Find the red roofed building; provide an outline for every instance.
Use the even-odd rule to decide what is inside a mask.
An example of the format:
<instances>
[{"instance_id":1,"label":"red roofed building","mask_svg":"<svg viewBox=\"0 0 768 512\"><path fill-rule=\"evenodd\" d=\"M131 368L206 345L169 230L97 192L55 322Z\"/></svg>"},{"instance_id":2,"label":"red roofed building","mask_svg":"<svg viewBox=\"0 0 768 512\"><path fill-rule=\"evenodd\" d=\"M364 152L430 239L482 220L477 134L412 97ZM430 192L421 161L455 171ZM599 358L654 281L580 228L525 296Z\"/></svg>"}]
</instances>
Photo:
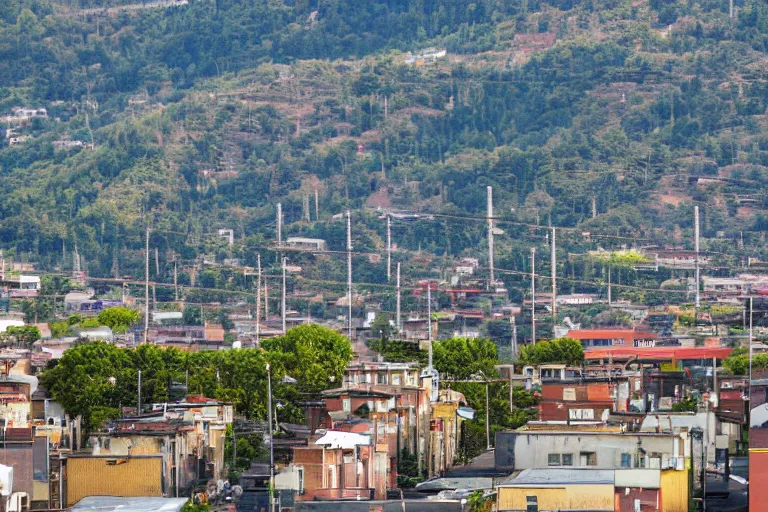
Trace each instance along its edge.
<instances>
[{"instance_id":1,"label":"red roofed building","mask_svg":"<svg viewBox=\"0 0 768 512\"><path fill-rule=\"evenodd\" d=\"M607 329L583 330L569 330L566 337L580 341L585 349L596 347L609 347L613 346L628 347L653 347L658 338L657 334L629 329Z\"/></svg>"},{"instance_id":2,"label":"red roofed building","mask_svg":"<svg viewBox=\"0 0 768 512\"><path fill-rule=\"evenodd\" d=\"M697 360L704 360L711 361L713 357L721 360L728 357L733 350L728 348L672 347L638 348L617 346L613 347L595 348L585 351L584 356L586 361L598 361L602 360L625 361L629 360L650 361Z\"/></svg>"}]
</instances>

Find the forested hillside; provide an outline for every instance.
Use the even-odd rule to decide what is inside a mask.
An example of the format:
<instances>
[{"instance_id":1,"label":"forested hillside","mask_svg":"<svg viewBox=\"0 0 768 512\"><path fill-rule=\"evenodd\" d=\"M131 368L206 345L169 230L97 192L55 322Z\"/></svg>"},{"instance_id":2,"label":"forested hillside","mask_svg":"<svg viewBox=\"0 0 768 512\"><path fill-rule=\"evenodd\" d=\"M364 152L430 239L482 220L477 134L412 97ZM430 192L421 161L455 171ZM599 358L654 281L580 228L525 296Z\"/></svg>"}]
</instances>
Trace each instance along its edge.
<instances>
[{"instance_id":1,"label":"forested hillside","mask_svg":"<svg viewBox=\"0 0 768 512\"><path fill-rule=\"evenodd\" d=\"M145 225L153 226L152 245L160 248L163 266L176 254L187 262L205 253L238 258L251 266L274 238L276 203L283 203L288 233L327 239L330 250L345 247L345 225L331 217L351 208L356 252L381 249L385 225L374 212L377 207L442 214L394 227L398 247L442 256L483 255L486 226L464 217L485 215L486 185L493 185L496 216L521 224L499 222L497 266L510 269L525 269L530 244L544 244L543 234L524 224L564 226L563 248L576 252L601 246L664 244L690 247L693 204L701 205L704 248L734 257L768 257L764 248L768 202L768 4L763 0L736 0L732 19L727 0L474 0L371 0L363 3L338 0L191 0L185 5L158 7L148 0L4 0L0 5L0 115L11 115L16 107L47 108L48 118L34 118L14 128L13 137L30 137L12 146L7 136L0 147L0 247L45 267L69 269L75 244L92 275L141 275ZM343 261L316 259L307 277L343 280ZM360 282L383 283L387 270L371 258L356 265ZM446 57L408 64L408 52L419 53L430 47L445 48ZM234 228L237 243L231 248L214 235L219 228ZM212 286L226 286L227 275L210 277ZM82 141L85 145L61 149L60 141ZM514 289L515 275L501 275ZM582 233L612 234L598 240Z\"/></svg>"}]
</instances>

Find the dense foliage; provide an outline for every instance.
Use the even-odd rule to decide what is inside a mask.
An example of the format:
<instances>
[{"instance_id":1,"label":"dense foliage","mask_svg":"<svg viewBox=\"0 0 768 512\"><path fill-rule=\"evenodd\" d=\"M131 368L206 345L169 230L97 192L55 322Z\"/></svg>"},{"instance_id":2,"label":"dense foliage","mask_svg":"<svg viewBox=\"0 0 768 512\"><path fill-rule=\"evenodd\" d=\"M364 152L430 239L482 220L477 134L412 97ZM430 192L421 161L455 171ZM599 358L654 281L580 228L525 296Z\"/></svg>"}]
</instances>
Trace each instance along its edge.
<instances>
[{"instance_id":1,"label":"dense foliage","mask_svg":"<svg viewBox=\"0 0 768 512\"><path fill-rule=\"evenodd\" d=\"M560 338L542 342L522 347L519 360L522 364L531 365L554 363L559 363L571 365L578 365L584 360L584 353L582 345L578 340L567 338Z\"/></svg>"},{"instance_id":2,"label":"dense foliage","mask_svg":"<svg viewBox=\"0 0 768 512\"><path fill-rule=\"evenodd\" d=\"M301 389L321 390L321 382L331 383L316 376L319 371L326 378L347 365L351 359L348 341L333 331L317 326L299 326L289 331L284 340L276 338L267 350L246 348L226 351L184 352L174 348L163 348L150 344L141 345L134 349L120 348L104 342L83 343L66 351L62 358L43 372L41 380L56 401L60 402L68 413L74 416L82 414L87 431L96 428L106 419L119 417L122 408L137 405L138 371L142 372L142 403L154 403L168 401L171 385L188 381L188 393L202 395L234 403L237 413L247 418L265 419L267 415L267 361L271 362L274 394L276 399L284 399L286 406L280 414L287 419L300 417L301 411L293 403L299 391L293 386L281 382L288 369L301 377L297 382ZM313 358L296 358L296 352L286 353L282 349L292 350L297 340L308 346L334 345L335 350L324 353L321 369ZM306 349L302 348L301 353L306 355Z\"/></svg>"}]
</instances>

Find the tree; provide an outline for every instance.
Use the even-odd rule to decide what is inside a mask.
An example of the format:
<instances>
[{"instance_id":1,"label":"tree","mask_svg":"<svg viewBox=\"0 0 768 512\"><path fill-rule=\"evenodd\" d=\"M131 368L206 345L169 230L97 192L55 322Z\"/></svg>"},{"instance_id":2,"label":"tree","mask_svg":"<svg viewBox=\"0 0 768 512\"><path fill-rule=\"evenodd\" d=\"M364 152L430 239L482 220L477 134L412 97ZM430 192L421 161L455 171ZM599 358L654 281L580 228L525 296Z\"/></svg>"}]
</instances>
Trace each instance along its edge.
<instances>
[{"instance_id":1,"label":"tree","mask_svg":"<svg viewBox=\"0 0 768 512\"><path fill-rule=\"evenodd\" d=\"M29 348L37 341L41 338L41 334L38 328L34 326L11 326L6 329L6 333L15 340L17 347Z\"/></svg>"},{"instance_id":2,"label":"tree","mask_svg":"<svg viewBox=\"0 0 768 512\"><path fill-rule=\"evenodd\" d=\"M496 345L488 338L451 338L433 343L434 366L437 371L455 379L468 379L477 374L483 374L486 378L496 375L495 365L499 364Z\"/></svg>"},{"instance_id":3,"label":"tree","mask_svg":"<svg viewBox=\"0 0 768 512\"><path fill-rule=\"evenodd\" d=\"M344 370L352 358L352 349L348 339L335 331L315 324L297 326L290 330L283 336L263 341L262 345L267 352L267 358L274 366L273 375L286 374L297 380L298 389L305 392L315 393L336 385L341 385Z\"/></svg>"},{"instance_id":4,"label":"tree","mask_svg":"<svg viewBox=\"0 0 768 512\"><path fill-rule=\"evenodd\" d=\"M583 345L577 340L566 338L560 338L549 341L544 341L522 347L519 359L522 364L531 365L554 363L560 363L570 365L580 364L584 358Z\"/></svg>"},{"instance_id":5,"label":"tree","mask_svg":"<svg viewBox=\"0 0 768 512\"><path fill-rule=\"evenodd\" d=\"M391 330L389 314L382 312L377 313L371 326L371 334L372 336L381 340L386 343L389 339L391 335Z\"/></svg>"},{"instance_id":6,"label":"tree","mask_svg":"<svg viewBox=\"0 0 768 512\"><path fill-rule=\"evenodd\" d=\"M66 351L60 360L44 371L41 377L41 382L49 391L54 400L58 401L71 416L82 416L85 430L90 431L96 428L103 419L119 416L119 406L135 404L136 394L136 374L130 357L126 351L114 345L103 342L91 342L75 346Z\"/></svg>"},{"instance_id":7,"label":"tree","mask_svg":"<svg viewBox=\"0 0 768 512\"><path fill-rule=\"evenodd\" d=\"M128 328L139 320L140 316L138 312L132 309L122 306L117 306L103 309L97 317L100 324L110 327L115 333L122 333L128 330Z\"/></svg>"}]
</instances>

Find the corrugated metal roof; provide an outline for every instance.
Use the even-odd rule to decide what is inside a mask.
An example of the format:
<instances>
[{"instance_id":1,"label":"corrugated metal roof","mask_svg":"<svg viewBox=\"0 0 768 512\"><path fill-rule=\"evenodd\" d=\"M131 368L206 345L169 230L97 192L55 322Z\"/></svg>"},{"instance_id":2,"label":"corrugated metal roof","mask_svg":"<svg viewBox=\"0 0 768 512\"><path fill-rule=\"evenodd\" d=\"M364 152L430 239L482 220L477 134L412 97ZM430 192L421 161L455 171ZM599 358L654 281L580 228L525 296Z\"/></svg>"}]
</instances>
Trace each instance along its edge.
<instances>
[{"instance_id":1,"label":"corrugated metal roof","mask_svg":"<svg viewBox=\"0 0 768 512\"><path fill-rule=\"evenodd\" d=\"M91 496L81 499L71 510L72 512L85 511L112 512L180 512L188 500L187 498L134 497Z\"/></svg>"},{"instance_id":2,"label":"corrugated metal roof","mask_svg":"<svg viewBox=\"0 0 768 512\"><path fill-rule=\"evenodd\" d=\"M516 478L507 480L498 487L521 487L554 486L584 484L614 484L614 470L604 469L583 469L542 468L538 469L527 469L522 471Z\"/></svg>"}]
</instances>

